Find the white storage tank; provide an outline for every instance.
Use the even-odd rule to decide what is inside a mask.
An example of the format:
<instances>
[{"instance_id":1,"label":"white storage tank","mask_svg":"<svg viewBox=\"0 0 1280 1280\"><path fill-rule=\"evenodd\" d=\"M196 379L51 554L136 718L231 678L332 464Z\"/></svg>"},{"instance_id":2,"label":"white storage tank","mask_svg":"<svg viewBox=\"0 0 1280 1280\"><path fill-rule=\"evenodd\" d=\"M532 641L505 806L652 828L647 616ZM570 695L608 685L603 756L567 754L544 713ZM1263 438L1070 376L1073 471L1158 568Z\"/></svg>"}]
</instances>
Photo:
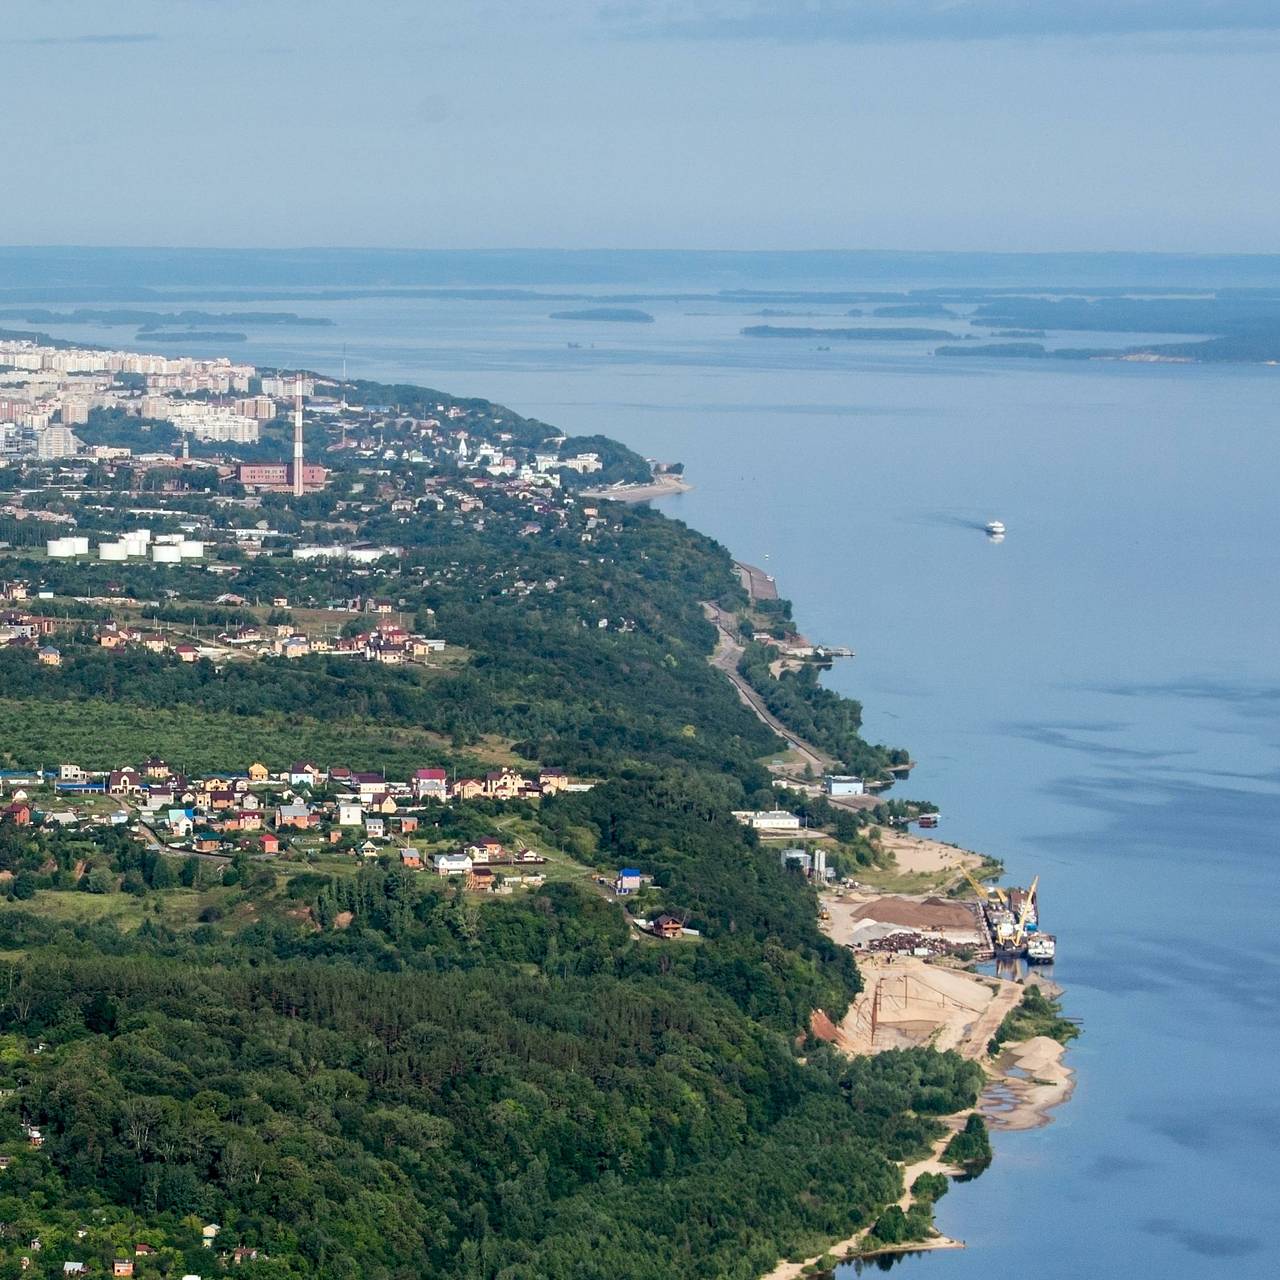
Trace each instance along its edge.
<instances>
[{"instance_id":1,"label":"white storage tank","mask_svg":"<svg viewBox=\"0 0 1280 1280\"><path fill-rule=\"evenodd\" d=\"M127 556L145 556L147 552L148 542L140 538L135 533L126 533L120 544L124 547Z\"/></svg>"},{"instance_id":2,"label":"white storage tank","mask_svg":"<svg viewBox=\"0 0 1280 1280\"><path fill-rule=\"evenodd\" d=\"M65 558L88 553L89 547L88 537L65 536L48 540L46 545L47 555L51 558Z\"/></svg>"},{"instance_id":3,"label":"white storage tank","mask_svg":"<svg viewBox=\"0 0 1280 1280\"><path fill-rule=\"evenodd\" d=\"M104 542L99 545L99 556L102 561L125 561L128 557L128 552L124 542Z\"/></svg>"},{"instance_id":4,"label":"white storage tank","mask_svg":"<svg viewBox=\"0 0 1280 1280\"><path fill-rule=\"evenodd\" d=\"M183 534L165 534L155 536L153 540L153 545L179 545L183 540Z\"/></svg>"},{"instance_id":5,"label":"white storage tank","mask_svg":"<svg viewBox=\"0 0 1280 1280\"><path fill-rule=\"evenodd\" d=\"M159 563L178 563L181 559L180 547L170 544L156 544L151 549L151 555L154 562Z\"/></svg>"},{"instance_id":6,"label":"white storage tank","mask_svg":"<svg viewBox=\"0 0 1280 1280\"><path fill-rule=\"evenodd\" d=\"M198 559L203 557L205 544L201 541L183 539L178 547L182 559Z\"/></svg>"}]
</instances>

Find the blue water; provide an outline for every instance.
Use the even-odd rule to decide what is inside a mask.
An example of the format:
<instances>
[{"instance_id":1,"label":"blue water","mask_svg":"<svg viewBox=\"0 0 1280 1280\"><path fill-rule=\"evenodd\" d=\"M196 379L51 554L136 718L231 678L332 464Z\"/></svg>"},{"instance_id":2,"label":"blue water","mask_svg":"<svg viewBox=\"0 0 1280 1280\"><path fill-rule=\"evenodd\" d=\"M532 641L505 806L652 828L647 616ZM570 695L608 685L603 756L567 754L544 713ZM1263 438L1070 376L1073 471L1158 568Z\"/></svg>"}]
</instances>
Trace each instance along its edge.
<instances>
[{"instance_id":1,"label":"blue water","mask_svg":"<svg viewBox=\"0 0 1280 1280\"><path fill-rule=\"evenodd\" d=\"M908 342L817 351L816 344L739 338L762 304L641 303L657 320L644 326L551 322L546 301L373 300L269 303L339 321L332 329L256 332L235 357L338 371L345 351L350 375L420 383L498 400L575 432L607 431L651 456L685 461L694 488L663 507L776 574L807 635L858 650L830 676L833 686L864 701L870 737L910 747L921 764L902 792L937 800L944 814L939 836L999 855L1017 882L1040 874L1043 920L1060 938L1056 979L1086 1030L1067 1055L1079 1078L1074 1098L1046 1130L996 1137L997 1161L980 1180L955 1187L939 1206L940 1228L969 1242L967 1251L909 1257L897 1271L948 1280L1031 1266L1041 1275L1273 1276L1276 1263L1264 1235L1277 1194L1280 865L1280 684L1278 368L945 361ZM130 346L131 331L57 330L59 334ZM889 282L876 278L812 281L826 287L931 283L926 275ZM979 529L991 517L1008 524L1008 539L996 546Z\"/></svg>"}]
</instances>

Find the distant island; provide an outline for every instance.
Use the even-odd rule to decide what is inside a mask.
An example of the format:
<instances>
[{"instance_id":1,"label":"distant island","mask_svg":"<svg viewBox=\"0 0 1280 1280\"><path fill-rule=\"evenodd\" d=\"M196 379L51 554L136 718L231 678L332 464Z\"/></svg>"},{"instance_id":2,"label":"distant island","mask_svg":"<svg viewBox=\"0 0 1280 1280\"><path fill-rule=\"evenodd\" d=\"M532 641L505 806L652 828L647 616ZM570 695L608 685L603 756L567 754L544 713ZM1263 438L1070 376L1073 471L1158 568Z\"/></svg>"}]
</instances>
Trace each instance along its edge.
<instances>
[{"instance_id":1,"label":"distant island","mask_svg":"<svg viewBox=\"0 0 1280 1280\"><path fill-rule=\"evenodd\" d=\"M950 308L939 303L921 302L882 306L875 308L871 314L879 318L950 319L957 318L957 313ZM862 313L852 310L849 315L857 315Z\"/></svg>"},{"instance_id":2,"label":"distant island","mask_svg":"<svg viewBox=\"0 0 1280 1280\"><path fill-rule=\"evenodd\" d=\"M58 312L44 309L11 308L0 311L0 319L18 319L30 324L94 324L108 326L136 326L152 329L175 326L198 327L224 325L263 326L333 326L334 320L322 317L304 317L291 312L235 312L223 313L194 310L171 312L131 309L102 309L80 308L70 311Z\"/></svg>"},{"instance_id":3,"label":"distant island","mask_svg":"<svg viewBox=\"0 0 1280 1280\"><path fill-rule=\"evenodd\" d=\"M833 328L757 325L745 327L740 331L743 336L763 338L785 338L822 339L846 341L943 341L954 340L958 335L944 330L908 327L863 327Z\"/></svg>"},{"instance_id":4,"label":"distant island","mask_svg":"<svg viewBox=\"0 0 1280 1280\"><path fill-rule=\"evenodd\" d=\"M619 307L601 307L564 311L552 313L550 318L560 320L583 321L600 321L626 323L654 323L654 316L640 309Z\"/></svg>"}]
</instances>

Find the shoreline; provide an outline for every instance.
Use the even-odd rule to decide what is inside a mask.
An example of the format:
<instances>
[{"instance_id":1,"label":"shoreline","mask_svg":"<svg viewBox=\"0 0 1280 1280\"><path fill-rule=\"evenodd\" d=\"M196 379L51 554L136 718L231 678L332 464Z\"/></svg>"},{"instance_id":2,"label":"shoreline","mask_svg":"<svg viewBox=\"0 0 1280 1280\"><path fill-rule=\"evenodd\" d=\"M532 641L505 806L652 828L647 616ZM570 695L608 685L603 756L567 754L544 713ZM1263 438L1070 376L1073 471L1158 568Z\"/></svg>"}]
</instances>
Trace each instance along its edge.
<instances>
[{"instance_id":1,"label":"shoreline","mask_svg":"<svg viewBox=\"0 0 1280 1280\"><path fill-rule=\"evenodd\" d=\"M653 477L650 482L616 486L600 489L585 489L580 491L579 496L591 500L611 500L630 504L651 501L689 491L694 487L682 478L673 474L663 473Z\"/></svg>"}]
</instances>

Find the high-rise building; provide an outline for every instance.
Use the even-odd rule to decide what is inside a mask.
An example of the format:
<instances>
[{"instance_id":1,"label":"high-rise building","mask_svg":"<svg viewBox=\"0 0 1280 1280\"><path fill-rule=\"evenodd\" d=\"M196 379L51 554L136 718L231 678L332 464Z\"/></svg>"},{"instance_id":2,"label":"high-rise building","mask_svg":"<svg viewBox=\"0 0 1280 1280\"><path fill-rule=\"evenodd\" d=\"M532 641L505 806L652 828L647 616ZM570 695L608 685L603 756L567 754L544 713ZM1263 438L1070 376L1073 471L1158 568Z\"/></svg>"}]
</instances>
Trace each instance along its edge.
<instances>
[{"instance_id":1,"label":"high-rise building","mask_svg":"<svg viewBox=\"0 0 1280 1280\"><path fill-rule=\"evenodd\" d=\"M45 426L36 430L36 458L41 459L53 459L74 456L78 450L80 443L69 428L65 426Z\"/></svg>"}]
</instances>

